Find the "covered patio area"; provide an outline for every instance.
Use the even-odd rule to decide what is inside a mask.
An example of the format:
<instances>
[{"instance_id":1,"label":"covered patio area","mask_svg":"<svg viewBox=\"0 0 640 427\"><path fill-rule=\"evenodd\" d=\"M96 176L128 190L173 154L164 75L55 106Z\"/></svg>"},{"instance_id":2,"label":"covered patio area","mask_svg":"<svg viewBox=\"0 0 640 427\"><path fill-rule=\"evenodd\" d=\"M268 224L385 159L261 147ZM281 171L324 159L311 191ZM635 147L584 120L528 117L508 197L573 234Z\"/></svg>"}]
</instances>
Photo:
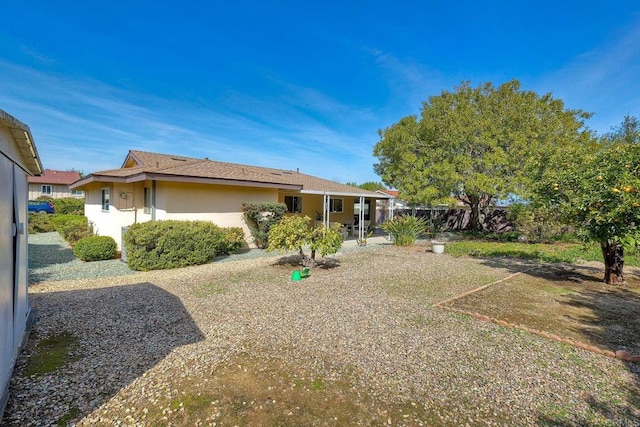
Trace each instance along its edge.
<instances>
[{"instance_id":1,"label":"covered patio area","mask_svg":"<svg viewBox=\"0 0 640 427\"><path fill-rule=\"evenodd\" d=\"M310 217L319 225L330 226L337 223L341 226L345 240L361 240L367 238L376 228L376 201L380 199L384 200L393 197L353 187L353 192L337 191L303 190L297 191L282 191L279 196L279 201L287 205L288 211L293 214L300 214Z\"/></svg>"}]
</instances>

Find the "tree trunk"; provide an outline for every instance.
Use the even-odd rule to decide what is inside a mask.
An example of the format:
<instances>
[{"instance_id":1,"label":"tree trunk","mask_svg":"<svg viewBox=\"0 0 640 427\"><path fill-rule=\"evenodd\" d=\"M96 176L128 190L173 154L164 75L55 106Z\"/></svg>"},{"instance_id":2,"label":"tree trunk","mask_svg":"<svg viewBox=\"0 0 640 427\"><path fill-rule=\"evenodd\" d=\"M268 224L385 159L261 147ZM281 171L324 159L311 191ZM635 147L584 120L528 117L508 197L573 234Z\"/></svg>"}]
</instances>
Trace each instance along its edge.
<instances>
[{"instance_id":1,"label":"tree trunk","mask_svg":"<svg viewBox=\"0 0 640 427\"><path fill-rule=\"evenodd\" d=\"M604 282L610 285L620 286L625 284L623 272L624 260L624 255L623 246L619 244L615 244L606 240L605 242L600 242L605 264L605 273Z\"/></svg>"},{"instance_id":2,"label":"tree trunk","mask_svg":"<svg viewBox=\"0 0 640 427\"><path fill-rule=\"evenodd\" d=\"M465 202L469 204L471 209L471 214L468 226L468 228L474 231L484 231L485 225L485 219L489 212L489 208L492 197L484 192L479 195L473 195L467 196Z\"/></svg>"}]
</instances>

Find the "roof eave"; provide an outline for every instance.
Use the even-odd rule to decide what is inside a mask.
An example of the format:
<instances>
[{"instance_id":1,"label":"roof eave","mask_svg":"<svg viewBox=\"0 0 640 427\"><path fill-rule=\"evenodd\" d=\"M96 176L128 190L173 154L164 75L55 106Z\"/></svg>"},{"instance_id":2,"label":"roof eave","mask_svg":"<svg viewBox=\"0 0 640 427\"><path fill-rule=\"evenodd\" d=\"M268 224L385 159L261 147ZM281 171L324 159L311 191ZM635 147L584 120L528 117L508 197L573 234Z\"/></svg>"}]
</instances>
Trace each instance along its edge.
<instances>
[{"instance_id":1,"label":"roof eave","mask_svg":"<svg viewBox=\"0 0 640 427\"><path fill-rule=\"evenodd\" d=\"M4 123L11 133L17 144L25 166L32 175L40 175L43 171L43 167L29 127L12 116L0 109L0 121Z\"/></svg>"},{"instance_id":2,"label":"roof eave","mask_svg":"<svg viewBox=\"0 0 640 427\"><path fill-rule=\"evenodd\" d=\"M161 181L210 184L251 187L270 188L282 190L299 190L303 187L301 185L238 180L217 178L198 177L178 175L168 175L156 173L143 172L130 176L120 177L100 175L94 174L75 182L68 187L72 189L78 188L94 182L99 182L130 183L148 180L155 181Z\"/></svg>"},{"instance_id":3,"label":"roof eave","mask_svg":"<svg viewBox=\"0 0 640 427\"><path fill-rule=\"evenodd\" d=\"M317 190L303 189L299 192L302 194L323 195L343 196L348 197L362 197L377 198L381 199L386 198L392 198L392 197L374 193L366 193L346 192L326 190Z\"/></svg>"}]
</instances>

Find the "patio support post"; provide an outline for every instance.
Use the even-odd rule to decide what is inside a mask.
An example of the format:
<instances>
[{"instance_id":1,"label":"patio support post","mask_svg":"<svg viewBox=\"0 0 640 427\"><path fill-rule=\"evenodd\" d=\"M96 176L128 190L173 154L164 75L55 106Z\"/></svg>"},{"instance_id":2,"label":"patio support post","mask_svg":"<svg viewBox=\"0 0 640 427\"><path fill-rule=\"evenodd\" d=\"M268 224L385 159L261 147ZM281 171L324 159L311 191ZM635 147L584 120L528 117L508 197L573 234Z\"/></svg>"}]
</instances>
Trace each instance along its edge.
<instances>
[{"instance_id":1,"label":"patio support post","mask_svg":"<svg viewBox=\"0 0 640 427\"><path fill-rule=\"evenodd\" d=\"M323 223L324 227L328 228L329 226L330 221L329 217L330 205L330 195L324 193L323 198Z\"/></svg>"},{"instance_id":2,"label":"patio support post","mask_svg":"<svg viewBox=\"0 0 640 427\"><path fill-rule=\"evenodd\" d=\"M364 221L364 204L365 200L364 196L360 196L359 203L360 208L359 213L358 229L359 231L359 239L361 240L365 238Z\"/></svg>"}]
</instances>

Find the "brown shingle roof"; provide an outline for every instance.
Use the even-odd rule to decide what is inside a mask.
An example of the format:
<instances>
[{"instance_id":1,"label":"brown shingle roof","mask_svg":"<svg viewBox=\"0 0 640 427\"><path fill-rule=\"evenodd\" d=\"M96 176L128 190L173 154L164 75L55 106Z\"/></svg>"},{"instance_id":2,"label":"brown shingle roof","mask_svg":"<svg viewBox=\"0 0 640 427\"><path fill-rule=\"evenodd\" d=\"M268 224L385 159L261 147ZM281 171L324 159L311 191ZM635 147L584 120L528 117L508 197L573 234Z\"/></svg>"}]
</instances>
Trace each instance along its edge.
<instances>
[{"instance_id":1,"label":"brown shingle roof","mask_svg":"<svg viewBox=\"0 0 640 427\"><path fill-rule=\"evenodd\" d=\"M80 173L73 171L59 171L55 170L45 169L42 174L43 175L28 178L29 183L56 184L68 185L80 179L81 178Z\"/></svg>"},{"instance_id":2,"label":"brown shingle roof","mask_svg":"<svg viewBox=\"0 0 640 427\"><path fill-rule=\"evenodd\" d=\"M127 178L142 174L149 174L160 181L162 176L166 178L173 177L226 180L237 182L246 182L247 187L256 183L287 186L294 186L303 191L339 193L347 193L380 198L380 194L294 171L239 164L201 159L131 150L123 163L123 168L92 173L90 177L99 177L103 180L108 180L109 177L118 178Z\"/></svg>"}]
</instances>

